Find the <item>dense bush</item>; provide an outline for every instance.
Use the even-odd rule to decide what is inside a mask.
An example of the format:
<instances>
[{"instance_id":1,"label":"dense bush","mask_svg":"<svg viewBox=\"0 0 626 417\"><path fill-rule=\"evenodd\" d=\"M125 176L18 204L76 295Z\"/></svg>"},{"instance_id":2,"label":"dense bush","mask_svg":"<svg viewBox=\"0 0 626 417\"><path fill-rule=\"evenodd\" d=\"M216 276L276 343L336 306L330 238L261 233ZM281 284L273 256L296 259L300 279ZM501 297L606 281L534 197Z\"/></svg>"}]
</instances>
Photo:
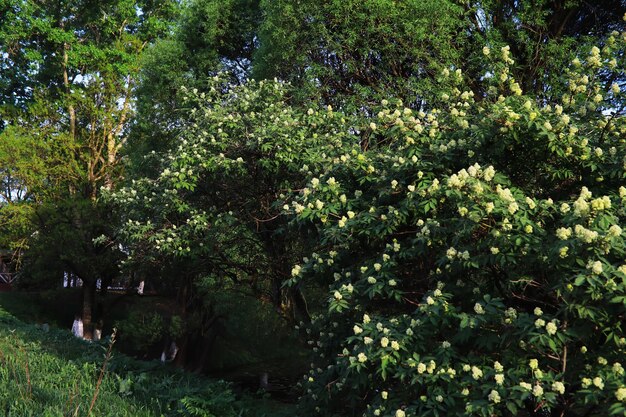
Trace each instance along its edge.
<instances>
[{"instance_id":1,"label":"dense bush","mask_svg":"<svg viewBox=\"0 0 626 417\"><path fill-rule=\"evenodd\" d=\"M300 224L314 223L320 232L319 250L294 267L291 282L314 280L329 284L328 310L305 329L317 358L306 380L304 405L321 415L342 414L346 404L367 416L510 415L606 416L626 413L626 383L624 374L626 275L624 236L626 157L624 103L620 85L624 77L623 34L612 33L601 48L594 47L563 72L562 84L569 92L557 103L540 103L525 95L507 68L514 63L507 47L482 51L493 68L483 79L488 96L476 97L464 87L462 73L451 68L441 73L442 100L428 111L414 111L393 100L383 102L375 117L354 129L361 133L360 147L345 147L332 155L324 171L314 173L300 196L285 208L285 214L295 213ZM611 84L600 83L599 73L616 81Z\"/></svg>"},{"instance_id":2,"label":"dense bush","mask_svg":"<svg viewBox=\"0 0 626 417\"><path fill-rule=\"evenodd\" d=\"M165 314L141 307L116 322L129 347L145 351L175 338L180 347L177 363L202 372L213 364L242 364L289 350L284 324L296 324L314 354L310 372L303 380L302 414L385 416L494 415L597 416L626 414L626 383L624 370L626 285L624 225L626 192L625 44L624 1L543 1L387 0L318 2L306 0L189 0L185 2L62 2L52 11L33 0L0 1L0 115L0 219L0 245L13 250L22 288L53 288L68 271L82 280L82 313L87 340L94 321L108 309L96 299L98 280L104 288L123 271L169 299ZM0 315L13 333L0 330L0 385L10 393L0 404L8 415L81 413L102 387L95 414L235 414L232 395L222 384L200 384L116 357L101 384L98 378L104 345L82 345L59 331L44 335ZM77 309L67 302L50 316L45 303L20 311L67 327ZM246 80L250 77L279 77L281 81ZM229 341L213 351L215 340L222 337ZM124 315L120 304L112 315Z\"/></svg>"}]
</instances>

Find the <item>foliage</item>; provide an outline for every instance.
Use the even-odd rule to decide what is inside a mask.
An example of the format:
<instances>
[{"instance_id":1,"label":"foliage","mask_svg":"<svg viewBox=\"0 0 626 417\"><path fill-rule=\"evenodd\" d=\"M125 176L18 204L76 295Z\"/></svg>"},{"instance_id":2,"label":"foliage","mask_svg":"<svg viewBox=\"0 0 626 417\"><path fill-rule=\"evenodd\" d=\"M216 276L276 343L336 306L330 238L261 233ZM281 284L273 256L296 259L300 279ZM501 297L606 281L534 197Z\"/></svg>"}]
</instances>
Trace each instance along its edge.
<instances>
[{"instance_id":1,"label":"foliage","mask_svg":"<svg viewBox=\"0 0 626 417\"><path fill-rule=\"evenodd\" d=\"M443 63L458 64L471 35L465 29L464 8L452 1L417 1L395 2L391 0L326 2L285 0L281 1L263 1L261 5L265 14L259 30L260 45L255 57L254 75L259 78L279 77L300 86L296 93L306 97L315 97L328 104L347 107L346 112L359 110L381 99L391 92L417 108L432 85L432 74L438 73Z\"/></svg>"},{"instance_id":2,"label":"foliage","mask_svg":"<svg viewBox=\"0 0 626 417\"><path fill-rule=\"evenodd\" d=\"M31 250L25 260L29 270L27 275L37 279L48 272L40 263L46 260L57 273L46 276L58 278L65 270L78 275L84 282L83 317L86 335L90 335L96 280L105 282L115 276L119 248L96 239L104 234L109 235L114 222L103 214L111 211L97 202L100 187L112 188L121 175L120 152L127 139L129 121L133 113L134 90L137 83L140 58L145 46L168 31L168 22L177 7L175 2L128 1L86 2L57 1L50 4L27 0L7 0L0 3L0 112L2 119L0 134L4 180L12 188L8 193L30 208L10 211L3 207L3 214L15 214L4 238L10 247ZM9 159L3 154L10 150Z\"/></svg>"},{"instance_id":3,"label":"foliage","mask_svg":"<svg viewBox=\"0 0 626 417\"><path fill-rule=\"evenodd\" d=\"M79 289L64 290L42 291L35 293L23 291L13 291L0 293L0 306L12 316L23 322L30 323L47 323L57 327L69 329L80 306L81 296Z\"/></svg>"},{"instance_id":4,"label":"foliage","mask_svg":"<svg viewBox=\"0 0 626 417\"><path fill-rule=\"evenodd\" d=\"M461 69L468 76L469 88L476 94L482 94L480 79L488 69L478 57L483 46L487 45L495 49L509 44L519 63L509 68L526 92L532 91L540 98L556 98L562 93L553 89L561 68L571 59L574 51L609 30L618 29L625 8L623 2L601 1L592 4L582 1L408 1L398 2L389 0L326 2L281 0L260 2L264 15L259 27L259 47L254 57L252 74L260 78L278 77L294 83L298 88L294 95L319 98L347 112L362 111L390 95L403 100L406 106L413 109L430 106L439 90L434 78L445 66Z\"/></svg>"},{"instance_id":5,"label":"foliage","mask_svg":"<svg viewBox=\"0 0 626 417\"><path fill-rule=\"evenodd\" d=\"M155 175L134 180L133 184L111 195L125 221L121 234L131 249L129 264L161 261L164 257L183 260L202 286L218 285L225 282L244 283L255 295L270 301L278 308L291 300L281 290L282 281L288 274L299 244L299 235L285 233L286 219L280 208L288 191L300 187L306 170L319 169L326 151L341 145L342 138L350 135L338 131L337 125L346 122L327 109L307 110L289 106L285 90L276 82L254 82L229 90L228 77L216 77L211 82L210 93L190 90L186 100L187 114L181 120L182 127L178 146L162 155L151 153L146 158L156 159L159 172Z\"/></svg>"},{"instance_id":6,"label":"foliage","mask_svg":"<svg viewBox=\"0 0 626 417\"><path fill-rule=\"evenodd\" d=\"M137 116L130 137L128 154L133 160L130 168L143 174L151 168L150 161L140 157L151 150L163 151L175 144L175 136L180 126L179 113L171 110L181 110L182 97L179 87L196 88L206 92L208 79L221 70L229 70L233 75L232 80L242 80L248 77L256 45L257 29L261 15L258 0L193 0L186 3L172 26L172 33L167 38L159 40L147 50L142 60L141 79L137 92Z\"/></svg>"},{"instance_id":7,"label":"foliage","mask_svg":"<svg viewBox=\"0 0 626 417\"><path fill-rule=\"evenodd\" d=\"M115 311L111 313L111 319L116 316L112 327L118 328L120 347L124 352L132 352L139 356L156 358L161 354L165 340L175 340L181 337L190 323L184 322L182 318L171 311L175 309L174 302L164 298L133 296L126 296L125 300L121 298L110 303L115 303ZM122 303L127 304L122 307Z\"/></svg>"},{"instance_id":8,"label":"foliage","mask_svg":"<svg viewBox=\"0 0 626 417\"><path fill-rule=\"evenodd\" d=\"M3 230L0 236L0 247L12 250L16 259L20 261L23 254L29 247L28 237L36 230L33 220L35 216L36 207L35 203L40 203L52 194L53 190L70 180L74 169L68 161L69 156L72 152L72 146L60 138L51 142L44 141L27 128L17 127L7 127L2 130L0 144L0 181L1 185L0 198L0 222Z\"/></svg>"},{"instance_id":9,"label":"foliage","mask_svg":"<svg viewBox=\"0 0 626 417\"><path fill-rule=\"evenodd\" d=\"M565 91L557 89L562 69L579 53L590 47L611 30L622 30L622 17L626 10L626 5L623 1L601 0L591 3L579 0L567 1L524 1L504 2L488 0L473 5L475 13L469 15L471 31L477 33L475 46L479 49L485 44L495 49L509 44L517 63L510 68L513 75L527 94L532 90L538 99L557 101ZM470 67L463 66L464 72L469 72L481 60L477 60Z\"/></svg>"},{"instance_id":10,"label":"foliage","mask_svg":"<svg viewBox=\"0 0 626 417\"><path fill-rule=\"evenodd\" d=\"M0 0L1 110L5 120L0 128L4 203L0 219L10 226L2 242L17 250L28 247L31 269L72 270L85 279L86 318L98 277L105 282L118 272L114 262L129 252L123 264L139 276L158 275L161 285L176 295L189 338L205 342L217 334L215 323L222 318L216 299L237 291L267 302L287 320L302 319L301 329L315 355L301 404L306 415L424 416L455 415L552 415L597 416L626 414L626 383L622 363L625 346L626 267L623 231L626 169L625 66L624 2L544 1L311 1L195 0L187 3L171 35L143 54L146 45L169 31L163 20L176 14L176 2L134 4L116 1L75 5L60 1L55 12L29 0ZM196 415L206 414L206 406L230 408L230 397L223 403L200 397L203 388L193 394L157 399ZM327 288L324 308L311 323L303 288ZM150 375L120 374L119 391L130 398ZM121 175L121 149L131 136L130 177L124 188L114 189ZM140 329L153 336L164 328L158 317L146 315L153 326ZM138 77L142 77L137 107L133 103ZM128 119L138 110L132 137ZM36 226L22 219L38 215ZM107 201L97 200L104 185Z\"/></svg>"},{"instance_id":11,"label":"foliage","mask_svg":"<svg viewBox=\"0 0 626 417\"><path fill-rule=\"evenodd\" d=\"M119 328L122 335L129 341L131 346L139 351L144 351L164 336L164 327L163 318L155 311L136 311L131 311L125 320L116 322L116 328Z\"/></svg>"},{"instance_id":12,"label":"foliage","mask_svg":"<svg viewBox=\"0 0 626 417\"><path fill-rule=\"evenodd\" d=\"M308 362L308 352L297 337L291 325L281 318L271 304L264 302L253 296L243 294L235 289L227 287L216 294L212 292L209 296L215 307L216 313L224 317L223 322L224 331L217 343L211 359L211 368L216 369L242 368L246 370L258 370L258 374L269 372L271 376L299 377Z\"/></svg>"},{"instance_id":13,"label":"foliage","mask_svg":"<svg viewBox=\"0 0 626 417\"><path fill-rule=\"evenodd\" d=\"M182 128L179 146L160 158L161 174L141 180L114 195L129 217L124 233L145 248L192 259L216 259L211 266L226 265L223 255L244 248L240 240L233 247L228 233L254 238L248 218L259 219L259 202L266 218L295 217L291 225L302 245L316 245L317 251L292 268L290 286L311 282L329 286L328 307L306 331L317 358L309 374L303 406L322 415L350 410L368 415L534 415L539 414L600 415L623 414L624 373L620 362L626 341L622 326L625 299L624 242L620 225L624 218L624 126L622 88L624 61L622 34L615 32L575 60L552 87L566 93L553 103L523 92L510 67L515 64L509 46L481 51L488 73L482 80L467 80L461 70L445 66L437 77L439 95L428 112L412 110L396 99L383 99L372 117L358 119L316 105L305 111L288 103L288 88L279 82L252 83L230 88L217 77L209 93L191 91L190 121ZM478 96L467 86L480 81L484 96ZM232 259L252 254L253 246ZM308 177L308 185L302 188L303 175ZM242 276L231 272L234 282Z\"/></svg>"},{"instance_id":14,"label":"foliage","mask_svg":"<svg viewBox=\"0 0 626 417\"><path fill-rule=\"evenodd\" d=\"M362 148L343 148L322 171L311 176L308 185L285 211L296 213L298 223L315 224L320 232L319 251L294 267L291 282L314 280L329 284L328 309L306 330L318 357L308 376L304 406L321 414L341 413L346 405L367 415L399 416L476 415L622 415L625 411L625 378L622 364L626 340L623 326L626 286L623 233L626 166L624 102L621 87L624 77L623 34L615 32L567 67L560 81L569 92L556 102L546 103L525 95L509 70L512 59L508 47L483 52L493 74L483 80L488 95L475 99L471 91L462 91L463 72L444 68L439 81L448 88L432 112L414 112L395 100L383 101L376 116L359 128ZM609 85L602 80L607 76L617 82Z\"/></svg>"}]
</instances>

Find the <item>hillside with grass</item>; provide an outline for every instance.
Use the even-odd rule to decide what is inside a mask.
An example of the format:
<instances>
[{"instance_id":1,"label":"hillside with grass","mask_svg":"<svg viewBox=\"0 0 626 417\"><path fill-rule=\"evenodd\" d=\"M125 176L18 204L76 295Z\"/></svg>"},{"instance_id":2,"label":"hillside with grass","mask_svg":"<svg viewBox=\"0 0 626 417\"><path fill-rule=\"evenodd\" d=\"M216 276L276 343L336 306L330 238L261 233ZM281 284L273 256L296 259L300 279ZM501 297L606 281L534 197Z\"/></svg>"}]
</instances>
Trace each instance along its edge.
<instances>
[{"instance_id":1,"label":"hillside with grass","mask_svg":"<svg viewBox=\"0 0 626 417\"><path fill-rule=\"evenodd\" d=\"M228 383L209 379L198 375L175 370L156 361L142 362L112 351L110 347L114 342L110 337L100 342L89 342L77 339L68 331L42 325L30 325L19 320L0 307L0 414L7 417L48 416L124 416L140 417L159 416L213 416L226 417L233 416L292 415L287 405L276 404L263 398L237 398Z\"/></svg>"}]
</instances>

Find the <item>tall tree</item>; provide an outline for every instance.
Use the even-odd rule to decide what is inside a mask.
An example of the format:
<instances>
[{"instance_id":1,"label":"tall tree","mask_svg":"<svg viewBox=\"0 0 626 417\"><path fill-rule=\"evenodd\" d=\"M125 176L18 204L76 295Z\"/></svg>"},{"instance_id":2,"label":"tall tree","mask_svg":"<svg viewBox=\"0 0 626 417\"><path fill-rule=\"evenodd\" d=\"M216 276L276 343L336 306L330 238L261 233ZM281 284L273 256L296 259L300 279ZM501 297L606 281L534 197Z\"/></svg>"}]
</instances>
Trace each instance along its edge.
<instances>
[{"instance_id":1,"label":"tall tree","mask_svg":"<svg viewBox=\"0 0 626 417\"><path fill-rule=\"evenodd\" d=\"M206 78L221 70L233 71L235 83L251 76L257 79L279 78L295 85L294 98L304 102L312 99L360 113L390 94L414 108L432 105L440 90L436 81L443 67L463 70L477 98L485 95L478 82L488 69L479 58L485 44L495 49L509 45L517 61L509 70L526 92L537 92L549 100L563 93L549 88L553 76L570 61L576 51L619 25L626 6L625 1L605 0L596 2L531 0L466 2L449 0L410 0L328 1L193 0L186 5L173 36L157 44L147 56L142 74L139 107L139 126L134 143L150 150L157 148L172 138L178 124L169 110L178 107L179 99L176 94L181 85L206 90Z\"/></svg>"},{"instance_id":2,"label":"tall tree","mask_svg":"<svg viewBox=\"0 0 626 417\"><path fill-rule=\"evenodd\" d=\"M2 141L9 134L21 134L22 140L34 137L44 152L28 156L28 163L34 166L51 157L52 151L61 143L66 157L58 176L46 176L43 188L32 188L31 200L35 208L35 224L39 232L31 243L63 263L65 269L80 276L84 284L83 319L89 336L97 280L107 281L114 272L110 266L115 264L115 251L103 251L95 239L112 224L100 215L107 211L98 200L100 187L113 188L120 175L120 150L124 146L133 109L133 96L139 69L139 59L148 44L168 31L168 21L176 11L176 3L172 1L67 1L3 0L0 4L0 107L3 116Z\"/></svg>"},{"instance_id":3,"label":"tall tree","mask_svg":"<svg viewBox=\"0 0 626 417\"><path fill-rule=\"evenodd\" d=\"M256 53L253 72L256 77L265 78L277 77L291 81L299 87L304 98L312 97L337 106L349 105L351 111L362 110L363 106L370 107L391 92L418 107L422 98L417 87L421 85L422 94L433 86L432 81L440 71L443 63L458 65L468 48L468 34L464 9L455 2L435 0L398 2L390 0L324 2L280 0L262 2L265 18L261 25L259 35L259 48Z\"/></svg>"},{"instance_id":4,"label":"tall tree","mask_svg":"<svg viewBox=\"0 0 626 417\"><path fill-rule=\"evenodd\" d=\"M384 0L327 2L279 0L261 2L264 17L259 30L259 47L254 58L253 73L260 78L277 77L291 81L303 90L305 97L319 97L332 104L351 104L353 111L378 101L388 93L402 99L413 107L428 103L439 89L434 81L443 67L462 69L469 77L477 95L485 95L478 88L487 69L479 58L481 49L486 45L499 48L509 45L518 62L510 71L526 91L537 92L548 98L555 96L549 86L578 49L619 26L626 7L625 1L605 1L490 0L473 2L457 1L402 1Z\"/></svg>"},{"instance_id":5,"label":"tall tree","mask_svg":"<svg viewBox=\"0 0 626 417\"><path fill-rule=\"evenodd\" d=\"M136 122L131 135L131 149L129 153L138 168L143 168L145 160L141 156L150 150L162 150L175 143L174 137L179 130L181 113L174 111L181 108L182 97L179 93L181 87L196 88L205 92L209 84L208 80L222 70L232 74L232 81L236 83L247 79L251 71L254 55L258 42L258 27L262 18L259 0L193 0L187 3L175 25L172 35L155 43L147 52L142 60L141 82L138 88L137 115Z\"/></svg>"},{"instance_id":6,"label":"tall tree","mask_svg":"<svg viewBox=\"0 0 626 417\"><path fill-rule=\"evenodd\" d=\"M210 93L188 90L185 102L187 111L180 121L182 126L179 145L163 155L150 156L159 170L157 174L142 177L112 195L124 218L122 235L131 252L130 262L138 264L143 270L156 267L162 271L171 270L170 265L177 265L176 275L162 275L171 287L176 288L181 313L189 324L188 333L179 340L183 357L193 347L190 339L206 333L215 320L215 316L198 313L209 310L205 291L220 292L230 290L254 296L272 305L279 314L291 323L299 319L309 322L309 312L300 286L285 288L282 283L290 276L292 265L302 253L303 231L289 231L280 201L289 190L301 188L304 172L327 161L325 153L340 145L344 135L336 132L336 126L346 121L325 108L318 111L289 106L288 90L278 82L253 82L231 89L228 76L211 78ZM202 354L201 367L209 357ZM206 346L205 341L194 344Z\"/></svg>"}]
</instances>

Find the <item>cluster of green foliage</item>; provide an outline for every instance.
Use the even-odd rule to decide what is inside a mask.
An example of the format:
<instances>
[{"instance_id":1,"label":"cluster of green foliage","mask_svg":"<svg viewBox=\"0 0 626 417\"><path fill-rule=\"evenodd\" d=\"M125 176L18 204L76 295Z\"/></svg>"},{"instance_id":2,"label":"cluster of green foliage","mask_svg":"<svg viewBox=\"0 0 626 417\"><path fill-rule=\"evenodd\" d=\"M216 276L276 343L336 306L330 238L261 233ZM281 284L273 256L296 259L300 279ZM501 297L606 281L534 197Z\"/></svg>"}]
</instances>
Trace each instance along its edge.
<instances>
[{"instance_id":1,"label":"cluster of green foliage","mask_svg":"<svg viewBox=\"0 0 626 417\"><path fill-rule=\"evenodd\" d=\"M368 133L369 146L355 145L330 156L324 171L315 173L299 196L284 211L296 214L298 224L314 224L320 233L319 250L294 267L292 281L321 280L329 286L328 310L315 319L307 334L319 357L307 377L305 403L324 415L349 403L367 415L403 416L450 415L624 415L626 387L623 363L626 335L623 325L626 302L626 275L624 234L626 158L623 92L619 83L606 83L601 75L621 81L624 69L624 35L615 31L564 70L561 89L568 91L557 102L545 103L525 94L508 69L513 62L508 46L483 50L485 60L492 63L491 75L483 80L487 94L478 101L464 86L463 72L444 69L439 79L444 88L438 105L426 112L410 110L400 102L383 102L367 125L353 128Z\"/></svg>"},{"instance_id":2,"label":"cluster of green foliage","mask_svg":"<svg viewBox=\"0 0 626 417\"><path fill-rule=\"evenodd\" d=\"M86 2L56 1L48 4L29 0L7 0L0 2L0 157L2 163L2 203L0 213L5 231L0 243L7 249L12 249L20 263L26 266L23 282L32 277L36 286L59 285L65 271L79 276L84 284L83 320L90 335L97 279L106 284L118 274L116 264L121 254L118 247L102 242L93 242L99 236L112 233L114 220L107 216L108 210L97 199L101 187L112 188L121 176L120 151L126 141L143 50L155 39L166 34L178 7L175 2L128 1Z\"/></svg>"}]
</instances>

